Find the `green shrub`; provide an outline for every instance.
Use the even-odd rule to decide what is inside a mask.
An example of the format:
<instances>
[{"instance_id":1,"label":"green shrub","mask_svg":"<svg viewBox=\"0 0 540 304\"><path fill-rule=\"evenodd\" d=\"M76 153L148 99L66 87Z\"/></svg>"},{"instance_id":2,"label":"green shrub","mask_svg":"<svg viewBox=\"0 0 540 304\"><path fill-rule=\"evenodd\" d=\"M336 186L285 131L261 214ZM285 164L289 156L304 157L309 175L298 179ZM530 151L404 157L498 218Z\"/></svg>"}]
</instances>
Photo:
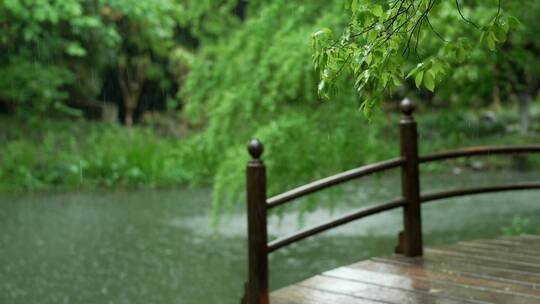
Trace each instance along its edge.
<instances>
[{"instance_id":1,"label":"green shrub","mask_svg":"<svg viewBox=\"0 0 540 304\"><path fill-rule=\"evenodd\" d=\"M0 188L7 190L34 190L55 188L70 189L81 187L142 187L172 186L189 182L190 175L186 173L183 161L183 146L180 141L160 138L149 129L139 128L129 131L120 126L105 124L97 124L80 121L67 121L61 122L29 120L25 122L9 120L11 125L18 124L21 131L13 131L7 135L6 146L0 153ZM29 137L23 130L32 130Z\"/></svg>"},{"instance_id":2,"label":"green shrub","mask_svg":"<svg viewBox=\"0 0 540 304\"><path fill-rule=\"evenodd\" d=\"M38 62L16 61L6 66L0 66L0 100L15 102L19 108L25 112L42 112L54 107L59 108L63 108L63 103L68 97L65 87L73 81L73 76L69 71L64 68L53 65L45 65Z\"/></svg>"},{"instance_id":3,"label":"green shrub","mask_svg":"<svg viewBox=\"0 0 540 304\"><path fill-rule=\"evenodd\" d=\"M511 223L507 226L502 227L501 230L502 233L507 236L518 235L523 234L530 231L529 226L529 219L517 216L513 216Z\"/></svg>"}]
</instances>

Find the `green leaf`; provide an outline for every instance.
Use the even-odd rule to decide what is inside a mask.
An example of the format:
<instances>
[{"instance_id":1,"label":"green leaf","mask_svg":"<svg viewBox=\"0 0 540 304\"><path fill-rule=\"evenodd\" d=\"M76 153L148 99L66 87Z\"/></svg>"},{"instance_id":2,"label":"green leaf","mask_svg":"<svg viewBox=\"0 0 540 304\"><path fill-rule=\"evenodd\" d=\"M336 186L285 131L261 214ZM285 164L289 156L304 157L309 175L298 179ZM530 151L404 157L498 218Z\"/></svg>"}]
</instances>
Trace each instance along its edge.
<instances>
[{"instance_id":1,"label":"green leaf","mask_svg":"<svg viewBox=\"0 0 540 304\"><path fill-rule=\"evenodd\" d=\"M318 39L327 38L331 37L332 35L332 30L328 28L324 28L318 31L313 34L313 37Z\"/></svg>"},{"instance_id":2,"label":"green leaf","mask_svg":"<svg viewBox=\"0 0 540 304\"><path fill-rule=\"evenodd\" d=\"M497 42L495 35L493 31L489 31L487 35L487 43L488 47L491 51L495 51L496 45L496 40Z\"/></svg>"},{"instance_id":3,"label":"green leaf","mask_svg":"<svg viewBox=\"0 0 540 304\"><path fill-rule=\"evenodd\" d=\"M509 16L507 21L509 25L510 28L513 29L517 28L518 27L520 23L518 19L517 18L513 16Z\"/></svg>"},{"instance_id":4,"label":"green leaf","mask_svg":"<svg viewBox=\"0 0 540 304\"><path fill-rule=\"evenodd\" d=\"M419 71L416 75L415 79L415 83L417 88L420 88L421 85L423 80L424 72L425 71Z\"/></svg>"},{"instance_id":5,"label":"green leaf","mask_svg":"<svg viewBox=\"0 0 540 304\"><path fill-rule=\"evenodd\" d=\"M425 73L424 78L424 82L423 80L424 85L429 91L433 92L435 87L435 80L434 76L431 71L429 71Z\"/></svg>"},{"instance_id":6,"label":"green leaf","mask_svg":"<svg viewBox=\"0 0 540 304\"><path fill-rule=\"evenodd\" d=\"M494 30L494 34L497 42L503 42L506 40L507 36L508 26L504 24L500 24L500 25L495 26Z\"/></svg>"},{"instance_id":7,"label":"green leaf","mask_svg":"<svg viewBox=\"0 0 540 304\"><path fill-rule=\"evenodd\" d=\"M350 9L351 7L351 11L355 12L357 10L358 6L358 0L352 0L351 2Z\"/></svg>"},{"instance_id":8,"label":"green leaf","mask_svg":"<svg viewBox=\"0 0 540 304\"><path fill-rule=\"evenodd\" d=\"M423 67L424 63L420 62L422 63L420 63L407 74L406 78L410 78L413 74L414 75Z\"/></svg>"},{"instance_id":9,"label":"green leaf","mask_svg":"<svg viewBox=\"0 0 540 304\"><path fill-rule=\"evenodd\" d=\"M440 73L444 73L444 68L441 62L437 61L433 61L433 64L431 70L432 71L434 75L436 75Z\"/></svg>"},{"instance_id":10,"label":"green leaf","mask_svg":"<svg viewBox=\"0 0 540 304\"><path fill-rule=\"evenodd\" d=\"M392 80L395 87L396 85L396 87L401 85L401 79L398 77L392 76Z\"/></svg>"},{"instance_id":11,"label":"green leaf","mask_svg":"<svg viewBox=\"0 0 540 304\"><path fill-rule=\"evenodd\" d=\"M373 30L373 31L368 32L368 38L367 36L368 43L373 43L371 42L375 41L379 34L378 32Z\"/></svg>"},{"instance_id":12,"label":"green leaf","mask_svg":"<svg viewBox=\"0 0 540 304\"><path fill-rule=\"evenodd\" d=\"M380 18L381 17L385 14L384 13L382 6L378 5L374 5L372 9L373 16L374 14L375 16Z\"/></svg>"}]
</instances>

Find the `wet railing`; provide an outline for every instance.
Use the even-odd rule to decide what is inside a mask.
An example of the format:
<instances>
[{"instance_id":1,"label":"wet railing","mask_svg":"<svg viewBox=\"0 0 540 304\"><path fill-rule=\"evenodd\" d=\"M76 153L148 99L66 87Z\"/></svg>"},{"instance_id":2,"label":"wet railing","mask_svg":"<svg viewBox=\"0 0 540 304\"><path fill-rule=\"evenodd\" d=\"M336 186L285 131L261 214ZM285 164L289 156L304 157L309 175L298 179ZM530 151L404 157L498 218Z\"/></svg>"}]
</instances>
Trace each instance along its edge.
<instances>
[{"instance_id":1,"label":"wet railing","mask_svg":"<svg viewBox=\"0 0 540 304\"><path fill-rule=\"evenodd\" d=\"M270 198L266 197L266 168L261 158L264 150L263 144L256 140L252 140L247 147L252 158L247 165L247 206L248 228L248 279L245 285L245 293L242 304L269 304L268 277L268 255L279 249L314 235L359 219L397 208L403 208L404 226L400 233L396 252L411 257L423 255L422 227L421 204L447 198L470 195L516 190L540 189L540 182L520 183L470 188L421 194L419 168L420 164L463 157L508 154L540 153L540 145L527 145L496 147L474 147L420 156L418 154L418 142L417 125L413 116L415 105L410 99L404 99L399 106L403 114L400 123L400 157L364 166L344 172L307 184ZM267 231L267 211L313 193L348 181L395 168L401 168L401 180L402 196L393 200L369 207L357 210L342 216L269 242Z\"/></svg>"}]
</instances>

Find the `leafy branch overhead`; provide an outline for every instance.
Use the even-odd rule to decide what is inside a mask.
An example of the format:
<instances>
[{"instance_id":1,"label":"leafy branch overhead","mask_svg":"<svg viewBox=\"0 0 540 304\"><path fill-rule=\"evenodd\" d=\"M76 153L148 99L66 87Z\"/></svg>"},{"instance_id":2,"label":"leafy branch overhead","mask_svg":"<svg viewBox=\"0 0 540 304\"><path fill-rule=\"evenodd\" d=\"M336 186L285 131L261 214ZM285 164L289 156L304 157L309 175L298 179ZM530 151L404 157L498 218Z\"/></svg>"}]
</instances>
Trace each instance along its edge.
<instances>
[{"instance_id":1,"label":"leafy branch overhead","mask_svg":"<svg viewBox=\"0 0 540 304\"><path fill-rule=\"evenodd\" d=\"M321 75L318 90L320 96L327 98L335 91L336 82L344 72L352 76L357 90L362 98L362 107L366 113L383 98L385 92L399 86L404 79L413 79L418 88L422 87L430 91L434 91L436 84L454 65L464 61L469 51L473 46L484 46L495 51L496 45L505 41L509 30L517 25L517 19L503 14L500 1L494 0L488 6L493 9L480 20L473 20L466 15L472 10L465 6L462 0L349 0L346 5L351 14L351 18L340 37L336 37L330 29L326 28L312 34L313 57L314 65ZM478 35L459 35L450 27L434 26L433 18L438 18L439 11L447 13L448 9L441 8L449 5L453 6L454 17L469 25L470 32ZM424 40L434 40L439 44L437 51L431 52L422 47Z\"/></svg>"}]
</instances>

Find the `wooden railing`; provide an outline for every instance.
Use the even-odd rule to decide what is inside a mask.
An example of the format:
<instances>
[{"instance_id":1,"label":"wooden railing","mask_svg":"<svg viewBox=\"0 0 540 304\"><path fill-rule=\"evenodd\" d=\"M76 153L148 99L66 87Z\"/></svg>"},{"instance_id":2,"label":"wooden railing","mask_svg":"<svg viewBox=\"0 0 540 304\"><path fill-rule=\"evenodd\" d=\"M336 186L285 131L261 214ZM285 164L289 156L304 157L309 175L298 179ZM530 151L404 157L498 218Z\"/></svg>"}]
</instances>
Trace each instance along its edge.
<instances>
[{"instance_id":1,"label":"wooden railing","mask_svg":"<svg viewBox=\"0 0 540 304\"><path fill-rule=\"evenodd\" d=\"M516 190L540 189L540 183L523 183L471 188L421 194L419 168L420 164L462 157L505 154L540 153L540 145L531 145L496 147L474 147L422 156L418 156L418 144L417 125L413 116L415 105L410 99L404 99L399 106L403 114L400 123L400 157L360 167L313 182L270 198L266 197L266 169L261 157L265 147L257 140L252 140L248 145L248 151L252 157L247 166L247 207L248 229L248 280L245 285L245 293L242 304L269 304L268 277L268 255L279 249L319 233L368 216L402 207L404 218L404 228L400 233L395 252L411 257L423 255L421 203L460 196ZM267 224L267 211L309 194L355 179L394 168L401 168L401 179L402 197L377 205L357 210L343 216L272 241L268 243Z\"/></svg>"}]
</instances>

